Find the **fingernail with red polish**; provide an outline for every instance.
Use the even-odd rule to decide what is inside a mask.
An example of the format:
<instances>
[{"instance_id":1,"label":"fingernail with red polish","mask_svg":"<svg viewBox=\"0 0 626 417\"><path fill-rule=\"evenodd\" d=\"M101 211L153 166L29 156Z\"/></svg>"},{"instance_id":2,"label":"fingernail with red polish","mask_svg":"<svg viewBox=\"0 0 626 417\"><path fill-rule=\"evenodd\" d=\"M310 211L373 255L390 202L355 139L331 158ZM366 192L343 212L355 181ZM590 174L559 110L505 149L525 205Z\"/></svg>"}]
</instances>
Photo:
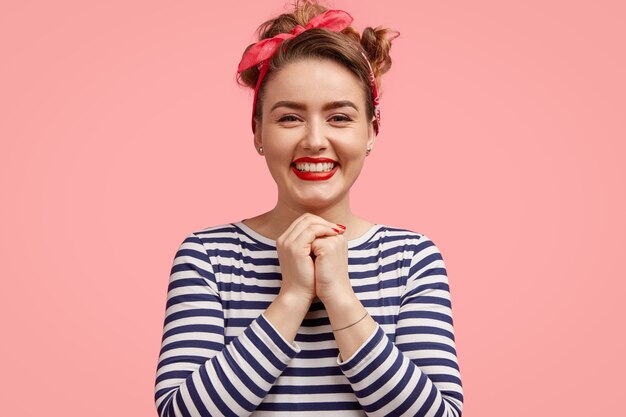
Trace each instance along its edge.
<instances>
[{"instance_id":1,"label":"fingernail with red polish","mask_svg":"<svg viewBox=\"0 0 626 417\"><path fill-rule=\"evenodd\" d=\"M332 229L338 233L342 232L338 229L334 228L333 228Z\"/></svg>"},{"instance_id":2,"label":"fingernail with red polish","mask_svg":"<svg viewBox=\"0 0 626 417\"><path fill-rule=\"evenodd\" d=\"M337 224L339 227L345 230L346 230L346 226L339 224Z\"/></svg>"}]
</instances>

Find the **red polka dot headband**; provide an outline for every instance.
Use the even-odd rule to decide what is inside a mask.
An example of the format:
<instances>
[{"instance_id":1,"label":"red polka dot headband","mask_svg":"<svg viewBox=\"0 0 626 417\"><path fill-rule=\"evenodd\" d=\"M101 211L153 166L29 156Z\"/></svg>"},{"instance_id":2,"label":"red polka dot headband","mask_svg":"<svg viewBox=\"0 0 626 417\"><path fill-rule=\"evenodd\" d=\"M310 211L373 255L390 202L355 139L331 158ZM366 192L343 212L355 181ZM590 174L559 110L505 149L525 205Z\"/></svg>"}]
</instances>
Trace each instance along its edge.
<instances>
[{"instance_id":1,"label":"red polka dot headband","mask_svg":"<svg viewBox=\"0 0 626 417\"><path fill-rule=\"evenodd\" d=\"M264 39L258 42L248 49L242 58L238 66L238 73L258 64L260 73L255 87L252 114L252 131L255 132L255 125L254 114L256 106L258 91L267 72L269 67L269 61L274 55L284 40L293 38L305 31L314 28L323 28L336 32L340 32L351 24L353 20L352 16L346 12L341 10L328 10L312 18L305 27L296 24L293 30L288 33L281 33L271 38ZM380 111L378 90L374 73L370 63L365 54L361 49L361 53L369 66L370 72L369 76L372 92L375 117L374 124L374 129L377 136L380 125Z\"/></svg>"}]
</instances>

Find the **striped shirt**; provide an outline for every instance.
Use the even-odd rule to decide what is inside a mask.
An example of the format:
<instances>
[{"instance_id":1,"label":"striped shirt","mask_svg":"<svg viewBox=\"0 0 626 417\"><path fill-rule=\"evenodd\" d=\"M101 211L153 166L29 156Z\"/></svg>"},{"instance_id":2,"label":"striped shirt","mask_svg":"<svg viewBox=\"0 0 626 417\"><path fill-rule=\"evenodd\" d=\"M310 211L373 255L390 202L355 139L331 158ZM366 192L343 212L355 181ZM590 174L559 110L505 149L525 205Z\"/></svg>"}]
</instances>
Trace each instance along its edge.
<instances>
[{"instance_id":1,"label":"striped shirt","mask_svg":"<svg viewBox=\"0 0 626 417\"><path fill-rule=\"evenodd\" d=\"M169 281L162 342L156 373L155 404L160 417L187 416L320 416L323 411L333 416L462 416L463 393L455 347L448 278L441 252L426 235L402 229L376 224L363 235L348 242L349 277L355 293L377 324L376 329L351 357L342 361L324 306L319 301L313 302L292 344L286 341L262 314L281 289L281 277L275 241L259 234L240 221L204 229L187 235L176 253Z\"/></svg>"}]
</instances>

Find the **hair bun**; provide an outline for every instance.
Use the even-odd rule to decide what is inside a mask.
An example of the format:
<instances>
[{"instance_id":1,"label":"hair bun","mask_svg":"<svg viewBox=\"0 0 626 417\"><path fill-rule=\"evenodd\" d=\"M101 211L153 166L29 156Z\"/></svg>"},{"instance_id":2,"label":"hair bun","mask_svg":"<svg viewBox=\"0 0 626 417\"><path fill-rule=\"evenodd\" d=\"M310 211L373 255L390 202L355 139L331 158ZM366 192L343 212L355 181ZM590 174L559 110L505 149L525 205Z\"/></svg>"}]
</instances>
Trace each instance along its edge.
<instances>
[{"instance_id":1,"label":"hair bun","mask_svg":"<svg viewBox=\"0 0 626 417\"><path fill-rule=\"evenodd\" d=\"M366 27L363 32L360 43L364 49L373 68L374 73L377 79L378 79L391 68L392 60L390 54L390 50L392 45L392 41L400 35L398 31L378 26L377 28Z\"/></svg>"}]
</instances>

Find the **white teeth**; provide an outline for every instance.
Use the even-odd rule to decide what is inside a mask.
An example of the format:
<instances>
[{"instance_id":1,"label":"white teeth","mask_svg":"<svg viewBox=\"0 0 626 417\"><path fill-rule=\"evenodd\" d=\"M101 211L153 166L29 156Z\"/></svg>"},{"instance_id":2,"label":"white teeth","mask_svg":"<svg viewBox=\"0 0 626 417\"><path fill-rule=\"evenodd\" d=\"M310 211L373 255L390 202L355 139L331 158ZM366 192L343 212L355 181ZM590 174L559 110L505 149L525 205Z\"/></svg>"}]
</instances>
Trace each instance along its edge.
<instances>
[{"instance_id":1,"label":"white teeth","mask_svg":"<svg viewBox=\"0 0 626 417\"><path fill-rule=\"evenodd\" d=\"M335 164L328 162L322 163L295 163L294 165L299 171L304 172L328 172L333 169Z\"/></svg>"}]
</instances>

